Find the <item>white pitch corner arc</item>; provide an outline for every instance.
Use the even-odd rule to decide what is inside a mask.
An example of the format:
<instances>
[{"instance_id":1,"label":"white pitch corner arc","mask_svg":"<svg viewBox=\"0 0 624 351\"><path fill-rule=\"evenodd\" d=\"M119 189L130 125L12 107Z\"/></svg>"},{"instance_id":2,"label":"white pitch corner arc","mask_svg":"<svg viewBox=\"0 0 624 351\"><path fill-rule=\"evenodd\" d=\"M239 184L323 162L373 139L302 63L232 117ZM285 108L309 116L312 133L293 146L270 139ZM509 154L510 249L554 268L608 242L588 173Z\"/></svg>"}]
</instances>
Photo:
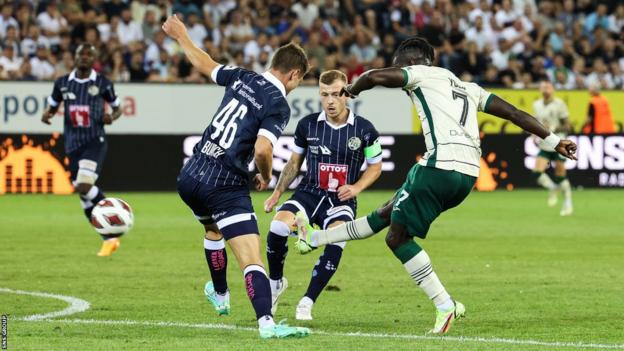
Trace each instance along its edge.
<instances>
[{"instance_id":1,"label":"white pitch corner arc","mask_svg":"<svg viewBox=\"0 0 624 351\"><path fill-rule=\"evenodd\" d=\"M0 287L0 293L32 296L53 299L64 301L70 305L63 310L40 314L36 314L18 318L19 320L30 321L46 320L47 319L59 317L64 317L83 312L90 308L90 304L88 301L74 297L43 292L38 292L18 290Z\"/></svg>"}]
</instances>

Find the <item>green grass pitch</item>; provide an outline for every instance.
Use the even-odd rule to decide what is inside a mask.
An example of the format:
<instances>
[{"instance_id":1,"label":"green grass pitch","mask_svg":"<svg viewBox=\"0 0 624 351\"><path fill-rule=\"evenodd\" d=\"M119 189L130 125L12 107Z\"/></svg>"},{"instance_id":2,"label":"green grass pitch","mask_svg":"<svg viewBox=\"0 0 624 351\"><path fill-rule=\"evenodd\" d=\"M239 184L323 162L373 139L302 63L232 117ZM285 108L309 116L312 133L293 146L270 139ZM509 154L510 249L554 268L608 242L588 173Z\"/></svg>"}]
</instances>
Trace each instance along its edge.
<instances>
[{"instance_id":1,"label":"green grass pitch","mask_svg":"<svg viewBox=\"0 0 624 351\"><path fill-rule=\"evenodd\" d=\"M256 323L234 256L230 252L228 277L232 296L232 316L217 317L203 297L203 285L210 276L203 256L202 229L175 193L108 193L127 200L135 210L135 228L122 241L121 249L110 258L95 257L101 241L84 219L76 196L0 196L0 288L52 293L84 299L92 305L86 312L35 323L18 319L29 315L63 310L68 304L59 300L0 292L0 313L8 316L8 350L208 350L217 348L224 350L537 350L624 349L623 313L624 299L624 239L622 203L623 191L575 191L575 215L561 219L556 208L547 208L545 191L473 193L461 206L442 215L431 228L428 239L420 242L432 259L433 265L449 292L467 306L467 318L455 324L448 338L423 337L434 321L434 307L404 272L403 267L385 246L383 233L366 241L349 242L338 271L330 283L335 288L322 294L313 310L314 322L296 323L293 309L306 288L312 267L320 252L304 257L290 250L285 271L291 286L282 298L276 320L287 318L290 324L310 326L314 334L306 339L260 341L255 329ZM360 216L390 197L391 192L366 192L360 196ZM257 213L264 243L271 214ZM253 195L256 210L261 208L267 193Z\"/></svg>"}]
</instances>

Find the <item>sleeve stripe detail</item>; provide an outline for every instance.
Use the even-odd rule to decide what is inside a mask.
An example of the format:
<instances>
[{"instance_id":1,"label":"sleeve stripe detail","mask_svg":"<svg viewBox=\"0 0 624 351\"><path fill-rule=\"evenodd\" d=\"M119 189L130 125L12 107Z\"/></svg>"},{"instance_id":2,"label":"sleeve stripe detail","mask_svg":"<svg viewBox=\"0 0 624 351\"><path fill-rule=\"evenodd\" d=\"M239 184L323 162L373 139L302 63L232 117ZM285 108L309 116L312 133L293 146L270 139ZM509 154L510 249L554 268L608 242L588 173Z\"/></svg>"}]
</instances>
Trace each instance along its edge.
<instances>
[{"instance_id":1,"label":"sleeve stripe detail","mask_svg":"<svg viewBox=\"0 0 624 351\"><path fill-rule=\"evenodd\" d=\"M51 97L53 96L48 96L47 101L50 106L55 107L59 105L59 102L58 102Z\"/></svg>"},{"instance_id":2,"label":"sleeve stripe detail","mask_svg":"<svg viewBox=\"0 0 624 351\"><path fill-rule=\"evenodd\" d=\"M403 78L403 87L405 87L407 86L409 81L409 77L407 72L408 71L402 68Z\"/></svg>"},{"instance_id":3,"label":"sleeve stripe detail","mask_svg":"<svg viewBox=\"0 0 624 351\"><path fill-rule=\"evenodd\" d=\"M116 97L116 98L111 104L112 107L119 107L121 103L121 101L119 97Z\"/></svg>"},{"instance_id":4,"label":"sleeve stripe detail","mask_svg":"<svg viewBox=\"0 0 624 351\"><path fill-rule=\"evenodd\" d=\"M376 164L381 162L383 157L382 157L381 153L380 155L371 158L367 158L366 160L368 164Z\"/></svg>"},{"instance_id":5,"label":"sleeve stripe detail","mask_svg":"<svg viewBox=\"0 0 624 351\"><path fill-rule=\"evenodd\" d=\"M303 154L305 152L305 148L301 147L297 145L293 145L292 147L292 151L298 154Z\"/></svg>"},{"instance_id":6,"label":"sleeve stripe detail","mask_svg":"<svg viewBox=\"0 0 624 351\"><path fill-rule=\"evenodd\" d=\"M270 131L266 129L260 129L258 132L258 136L263 136L270 140L273 145L275 146L277 142L277 137Z\"/></svg>"},{"instance_id":7,"label":"sleeve stripe detail","mask_svg":"<svg viewBox=\"0 0 624 351\"><path fill-rule=\"evenodd\" d=\"M488 97L485 103L483 110L483 112L487 112L490 104L492 100L495 95L496 94L491 93Z\"/></svg>"},{"instance_id":8,"label":"sleeve stripe detail","mask_svg":"<svg viewBox=\"0 0 624 351\"><path fill-rule=\"evenodd\" d=\"M217 82L217 76L218 72L223 66L224 65L220 65L213 69L210 75L210 76L212 80L215 84L219 84Z\"/></svg>"}]
</instances>

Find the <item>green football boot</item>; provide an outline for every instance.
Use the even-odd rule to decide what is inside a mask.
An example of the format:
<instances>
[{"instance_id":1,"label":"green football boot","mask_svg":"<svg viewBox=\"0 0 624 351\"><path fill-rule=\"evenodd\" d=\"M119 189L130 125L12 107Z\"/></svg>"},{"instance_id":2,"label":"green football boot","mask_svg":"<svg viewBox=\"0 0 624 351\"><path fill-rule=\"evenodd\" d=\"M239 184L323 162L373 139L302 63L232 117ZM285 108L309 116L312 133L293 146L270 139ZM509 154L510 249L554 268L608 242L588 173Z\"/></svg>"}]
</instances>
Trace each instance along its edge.
<instances>
[{"instance_id":1,"label":"green football boot","mask_svg":"<svg viewBox=\"0 0 624 351\"><path fill-rule=\"evenodd\" d=\"M230 295L228 290L226 294L220 297L215 290L214 286L212 281L208 281L205 285L204 293L207 299L212 305L215 309L219 315L229 315L230 311Z\"/></svg>"}]
</instances>

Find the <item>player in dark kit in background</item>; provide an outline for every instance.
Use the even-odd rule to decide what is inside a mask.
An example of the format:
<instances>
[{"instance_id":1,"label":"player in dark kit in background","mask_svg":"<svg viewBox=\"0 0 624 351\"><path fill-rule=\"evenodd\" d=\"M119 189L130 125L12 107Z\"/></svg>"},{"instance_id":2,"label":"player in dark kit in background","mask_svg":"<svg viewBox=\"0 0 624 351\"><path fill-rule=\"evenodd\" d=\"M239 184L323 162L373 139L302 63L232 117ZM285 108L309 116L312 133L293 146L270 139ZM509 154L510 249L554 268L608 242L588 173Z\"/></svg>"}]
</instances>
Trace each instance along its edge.
<instances>
[{"instance_id":1,"label":"player in dark kit in background","mask_svg":"<svg viewBox=\"0 0 624 351\"><path fill-rule=\"evenodd\" d=\"M59 78L55 81L52 93L48 98L49 107L42 116L42 122L50 125L50 120L59 109L61 102L64 102L64 136L65 150L68 156L70 163L71 178L76 190L79 194L82 206L87 219L91 221L91 213L95 205L105 197L95 183L101 171L106 154L107 148L104 125L110 124L121 116L120 101L114 90L113 83L95 71L93 67L96 55L96 48L89 44L83 44L78 47L75 54L76 68L70 73ZM110 256L119 246L119 238L112 236L102 236L104 241L97 256ZM112 114L105 113L105 101L112 105Z\"/></svg>"},{"instance_id":2,"label":"player in dark kit in background","mask_svg":"<svg viewBox=\"0 0 624 351\"><path fill-rule=\"evenodd\" d=\"M193 65L202 73L210 77L217 84L225 87L224 97L211 122L204 132L202 139L194 148L194 154L183 167L178 178L178 193L205 228L204 249L212 280L205 285L205 295L219 314L230 314L229 294L226 278L227 257L224 238L228 242L236 257L243 274L248 295L256 313L261 338L301 337L309 335L309 329L277 324L273 321L271 310L271 289L260 255L260 244L258 227L248 188L248 164L254 159L259 171L254 179L257 190L265 190L271 178L273 146L290 120L290 110L285 95L296 88L308 69L308 62L304 50L294 44L283 45L274 54L269 71L261 75L240 68L220 65L206 53L193 44L183 23L175 15L168 18L163 27L164 31L178 42Z\"/></svg>"},{"instance_id":3,"label":"player in dark kit in background","mask_svg":"<svg viewBox=\"0 0 624 351\"><path fill-rule=\"evenodd\" d=\"M273 302L273 313L275 313L280 296L289 285L283 274L284 262L288 251L287 240L292 231L296 229L295 214L301 210L313 222L324 230L355 219L357 205L356 196L363 190L370 186L381 174L381 147L378 140L378 133L372 124L364 118L356 115L346 107L348 98L340 95L341 90L348 82L345 74L334 69L321 74L319 83L320 95L323 111L306 116L299 121L295 134L295 144L292 155L281 174L274 192L265 202L265 211L269 213L278 202L282 193L286 191L299 172L305 158L308 170L293 196L280 207L271 223L267 241L267 254ZM337 269L346 241L326 246L325 251L315 265L307 291L296 307L296 316L297 320L312 320L312 306ZM361 167L366 160L368 167L362 175Z\"/></svg>"}]
</instances>

